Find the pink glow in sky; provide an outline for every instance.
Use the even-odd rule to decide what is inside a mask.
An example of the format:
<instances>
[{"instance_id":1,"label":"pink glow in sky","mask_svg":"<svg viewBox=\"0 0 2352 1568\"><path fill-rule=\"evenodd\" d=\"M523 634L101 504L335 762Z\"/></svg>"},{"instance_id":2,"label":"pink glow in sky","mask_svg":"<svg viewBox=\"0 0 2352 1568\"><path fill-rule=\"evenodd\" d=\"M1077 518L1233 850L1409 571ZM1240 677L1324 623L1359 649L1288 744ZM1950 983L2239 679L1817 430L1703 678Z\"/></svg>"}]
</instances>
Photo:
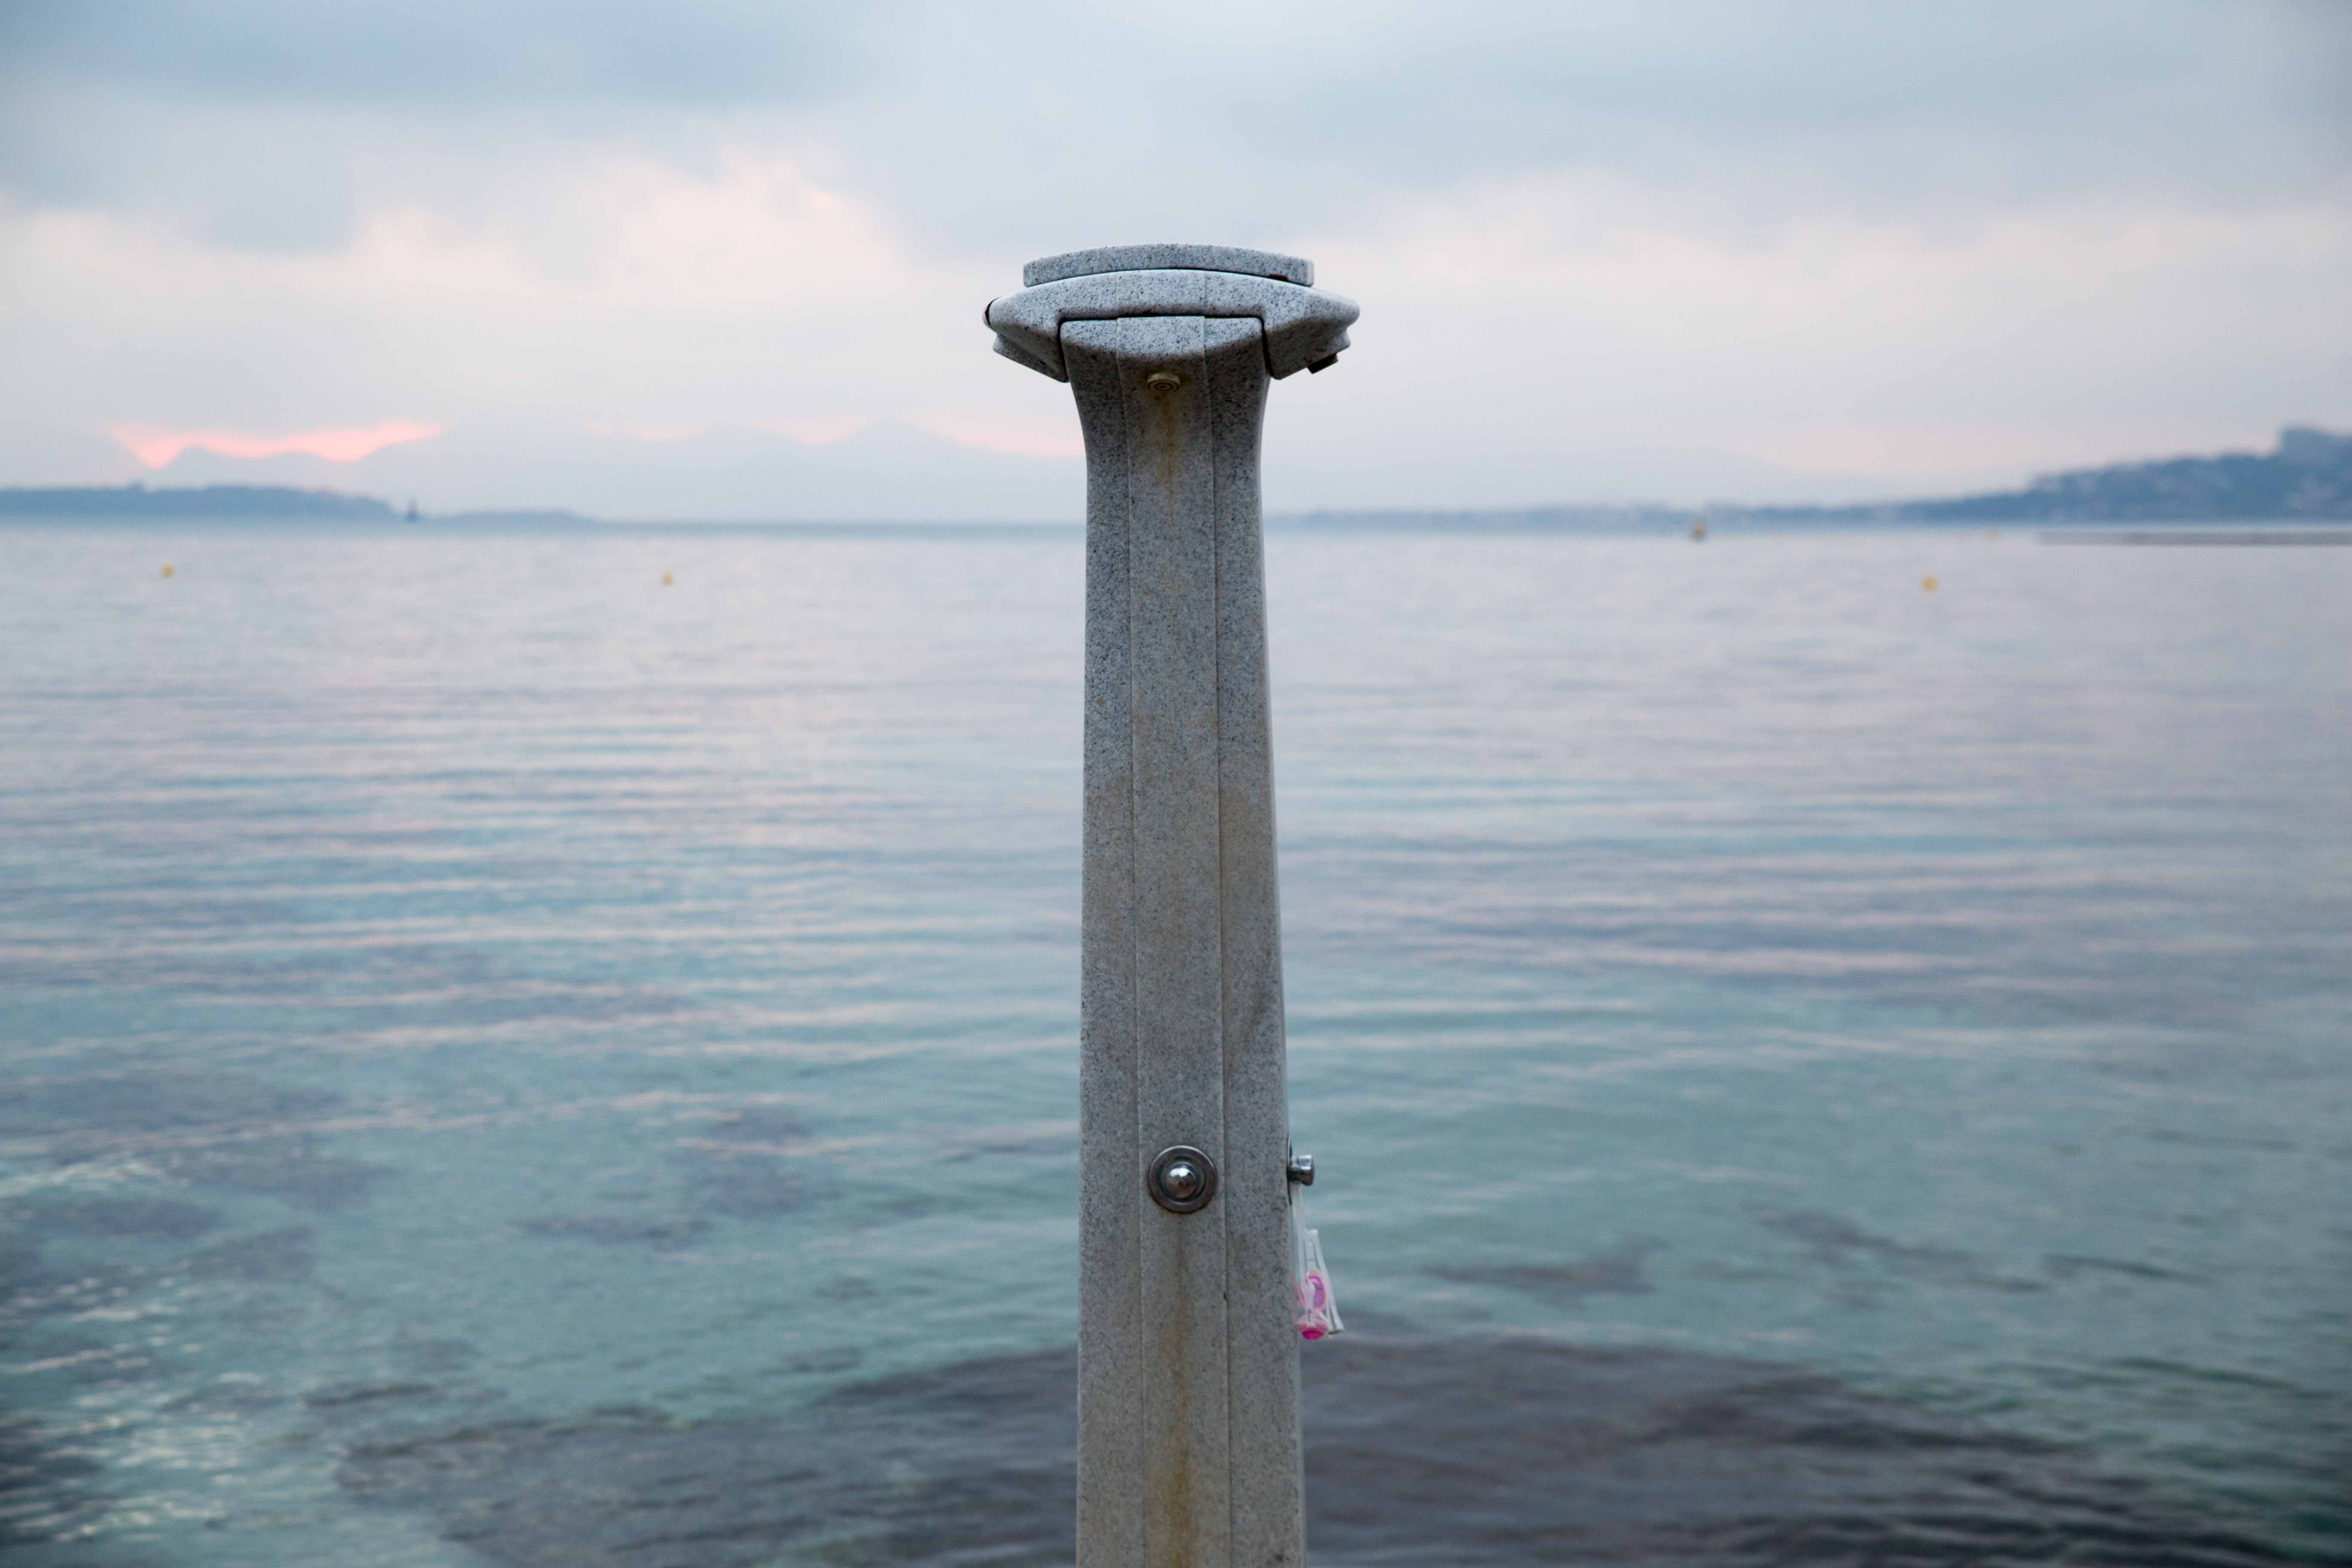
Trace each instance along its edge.
<instances>
[{"instance_id":1,"label":"pink glow in sky","mask_svg":"<svg viewBox=\"0 0 2352 1568\"><path fill-rule=\"evenodd\" d=\"M1061 458L1083 457L1084 446L1076 421L1057 416L1042 418L973 413L968 410L946 410L916 415L908 420L919 427L960 445L1008 455Z\"/></svg>"},{"instance_id":2,"label":"pink glow in sky","mask_svg":"<svg viewBox=\"0 0 2352 1568\"><path fill-rule=\"evenodd\" d=\"M869 416L856 412L756 419L742 422L737 427L782 435L808 446L828 446L864 431L875 421ZM722 427L721 421L625 421L598 420L587 422L583 427L592 434L664 445L688 440Z\"/></svg>"},{"instance_id":3,"label":"pink glow in sky","mask_svg":"<svg viewBox=\"0 0 2352 1568\"><path fill-rule=\"evenodd\" d=\"M149 469L163 468L193 447L229 458L259 458L299 453L336 462L355 462L385 447L435 437L443 433L443 425L395 419L365 427L326 427L270 436L225 429L175 430L152 426L127 425L110 426L107 433Z\"/></svg>"}]
</instances>

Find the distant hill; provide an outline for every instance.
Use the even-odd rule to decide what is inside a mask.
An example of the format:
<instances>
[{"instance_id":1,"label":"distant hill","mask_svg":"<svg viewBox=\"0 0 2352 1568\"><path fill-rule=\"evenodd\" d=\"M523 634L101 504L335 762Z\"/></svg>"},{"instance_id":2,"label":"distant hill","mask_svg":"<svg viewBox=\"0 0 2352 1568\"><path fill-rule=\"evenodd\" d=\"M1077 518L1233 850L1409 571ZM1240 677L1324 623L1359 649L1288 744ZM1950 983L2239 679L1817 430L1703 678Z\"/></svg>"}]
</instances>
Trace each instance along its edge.
<instances>
[{"instance_id":1,"label":"distant hill","mask_svg":"<svg viewBox=\"0 0 2352 1568\"><path fill-rule=\"evenodd\" d=\"M1960 497L1833 506L1715 506L1707 513L1718 521L1814 524L2352 521L2352 436L2290 426L2272 452L2179 458L2059 472L2037 477L2023 489ZM155 488L133 484L121 487L0 488L0 517L152 519L305 518L392 521L403 515L383 500L322 489L233 484ZM1684 509L1638 505L1567 505L1512 510L1355 511L1295 514L1273 520L1283 525L1486 530L1638 530L1685 525L1692 514ZM441 514L435 522L561 525L593 521L567 511L518 510Z\"/></svg>"},{"instance_id":2,"label":"distant hill","mask_svg":"<svg viewBox=\"0 0 2352 1568\"><path fill-rule=\"evenodd\" d=\"M1471 533L1585 531L1608 532L1679 531L1690 525L1694 514L1687 509L1648 503L1596 503L1519 508L1495 508L1466 510L1323 510L1269 514L1267 526L1286 530L1326 529Z\"/></svg>"},{"instance_id":3,"label":"distant hill","mask_svg":"<svg viewBox=\"0 0 2352 1568\"><path fill-rule=\"evenodd\" d=\"M773 430L722 424L671 440L585 428L577 420L519 413L467 418L431 439L393 444L349 463L293 451L264 458L233 458L193 446L155 471L65 468L39 475L0 463L0 484L142 479L152 490L182 486L247 485L331 489L389 499L398 510L413 496L439 521L467 514L567 510L610 521L712 521L1076 519L1083 510L1084 468L1076 453L1046 458L985 449L899 422L880 421L836 440L804 439Z\"/></svg>"},{"instance_id":4,"label":"distant hill","mask_svg":"<svg viewBox=\"0 0 2352 1568\"><path fill-rule=\"evenodd\" d=\"M137 483L118 487L0 487L0 518L145 520L210 519L336 519L358 521L413 521L384 500L331 489L288 486L225 484L151 488ZM589 523L595 521L564 510L522 509L425 515L422 521L483 524L555 526Z\"/></svg>"},{"instance_id":5,"label":"distant hill","mask_svg":"<svg viewBox=\"0 0 2352 1568\"><path fill-rule=\"evenodd\" d=\"M2023 490L1842 507L1726 508L1717 515L1761 521L2077 522L2352 521L2352 436L2292 426L2284 429L2273 452L2177 458L2058 472L2037 477Z\"/></svg>"},{"instance_id":6,"label":"distant hill","mask_svg":"<svg viewBox=\"0 0 2352 1568\"><path fill-rule=\"evenodd\" d=\"M399 516L384 500L324 489L307 489L283 486L219 485L148 489L142 483L118 487L0 488L0 515L130 519L236 518L336 518L382 521Z\"/></svg>"}]
</instances>

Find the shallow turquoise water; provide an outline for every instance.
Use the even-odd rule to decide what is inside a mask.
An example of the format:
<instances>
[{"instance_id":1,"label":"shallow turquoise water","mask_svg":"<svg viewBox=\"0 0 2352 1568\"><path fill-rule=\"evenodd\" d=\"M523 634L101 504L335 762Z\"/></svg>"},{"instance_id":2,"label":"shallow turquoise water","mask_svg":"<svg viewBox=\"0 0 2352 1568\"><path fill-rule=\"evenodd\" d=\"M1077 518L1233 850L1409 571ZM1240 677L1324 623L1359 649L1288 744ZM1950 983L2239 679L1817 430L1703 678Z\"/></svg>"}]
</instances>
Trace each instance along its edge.
<instances>
[{"instance_id":1,"label":"shallow turquoise water","mask_svg":"<svg viewBox=\"0 0 2352 1568\"><path fill-rule=\"evenodd\" d=\"M520 531L18 526L0 530L0 1536L29 1562L450 1563L673 1559L461 1521L528 1512L513 1444L470 1490L381 1479L386 1445L623 1419L697 1434L823 1428L843 1391L1064 1347L1074 1338L1079 551L1076 532ZM2252 1552L2352 1557L2352 551L2066 549L1974 532L1668 538L1277 532L1268 547L1295 1129L1324 1173L1310 1199L1349 1313L1371 1343L1564 1344L1808 1372L1952 1431L2011 1438ZM784 1525L735 1523L749 1561L800 1561Z\"/></svg>"}]
</instances>

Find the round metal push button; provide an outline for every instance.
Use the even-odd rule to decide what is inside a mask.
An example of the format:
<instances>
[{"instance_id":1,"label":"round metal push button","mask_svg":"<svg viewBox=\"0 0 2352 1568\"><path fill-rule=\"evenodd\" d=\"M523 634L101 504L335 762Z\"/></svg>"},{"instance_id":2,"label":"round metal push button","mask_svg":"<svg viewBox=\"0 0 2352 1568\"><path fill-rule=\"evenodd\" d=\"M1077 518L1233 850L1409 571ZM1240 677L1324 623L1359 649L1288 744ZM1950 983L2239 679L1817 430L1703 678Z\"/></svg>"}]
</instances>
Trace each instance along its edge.
<instances>
[{"instance_id":1,"label":"round metal push button","mask_svg":"<svg viewBox=\"0 0 2352 1568\"><path fill-rule=\"evenodd\" d=\"M1154 1202L1169 1213L1190 1214L1206 1206L1215 1194L1217 1179L1214 1164L1202 1150L1187 1145L1175 1145L1162 1151L1153 1161L1147 1177L1147 1188Z\"/></svg>"}]
</instances>

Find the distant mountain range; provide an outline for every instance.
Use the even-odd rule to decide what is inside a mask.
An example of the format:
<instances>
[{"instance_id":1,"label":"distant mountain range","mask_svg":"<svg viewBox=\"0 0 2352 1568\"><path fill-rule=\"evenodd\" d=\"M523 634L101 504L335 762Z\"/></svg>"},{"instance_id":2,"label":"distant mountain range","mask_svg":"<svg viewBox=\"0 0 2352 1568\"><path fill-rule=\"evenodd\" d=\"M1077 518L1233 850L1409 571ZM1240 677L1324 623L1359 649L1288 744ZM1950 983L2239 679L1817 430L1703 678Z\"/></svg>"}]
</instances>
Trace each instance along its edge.
<instances>
[{"instance_id":1,"label":"distant mountain range","mask_svg":"<svg viewBox=\"0 0 2352 1568\"><path fill-rule=\"evenodd\" d=\"M2290 426L2270 453L2188 457L2064 471L2037 477L2023 489L1960 497L1831 506L1716 506L1706 515L1720 521L1816 524L2352 521L2352 436ZM121 487L0 487L0 517L144 519L338 519L384 521L414 516L383 500L325 489L234 484L154 488L133 484ZM1283 520L1296 525L1341 525L1624 528L1687 522L1692 510L1661 506L1567 506L1505 510L1316 512ZM518 510L436 515L431 521L589 523L592 520L569 511Z\"/></svg>"},{"instance_id":2,"label":"distant mountain range","mask_svg":"<svg viewBox=\"0 0 2352 1568\"><path fill-rule=\"evenodd\" d=\"M162 520L218 518L251 520L331 519L370 521L415 520L382 500L330 489L286 486L223 484L150 488L140 482L118 487L0 487L0 516ZM594 520L564 510L493 510L456 513L436 521L509 521L592 523Z\"/></svg>"},{"instance_id":3,"label":"distant mountain range","mask_svg":"<svg viewBox=\"0 0 2352 1568\"><path fill-rule=\"evenodd\" d=\"M49 518L339 518L357 520L388 520L399 515L388 502L327 489L309 489L285 486L221 485L150 489L137 482L118 487L19 487L0 489L0 514Z\"/></svg>"},{"instance_id":4,"label":"distant mountain range","mask_svg":"<svg viewBox=\"0 0 2352 1568\"><path fill-rule=\"evenodd\" d=\"M1921 523L2037 523L2256 522L2352 521L2352 436L2290 426L2271 453L2188 457L2064 471L2037 477L2023 489L1957 497L1831 505L1712 505L1700 510L1657 505L1565 505L1516 510L1328 511L1302 514L1286 521L1308 526L1418 528L1613 530L1685 526L1702 515L1711 522L1825 526Z\"/></svg>"},{"instance_id":5,"label":"distant mountain range","mask_svg":"<svg viewBox=\"0 0 2352 1568\"><path fill-rule=\"evenodd\" d=\"M2283 430L2273 452L2179 458L2063 471L2036 477L2023 490L1860 506L1726 508L1727 514L1764 521L1891 521L1933 522L2032 522L2260 521L2352 520L2352 436L2290 426Z\"/></svg>"},{"instance_id":6,"label":"distant mountain range","mask_svg":"<svg viewBox=\"0 0 2352 1568\"><path fill-rule=\"evenodd\" d=\"M151 496L184 487L278 487L380 497L404 513L410 497L439 521L467 514L572 511L604 521L696 521L967 520L1076 517L1083 508L1083 465L1075 454L1045 458L980 447L903 423L879 422L840 438L804 438L770 429L722 425L660 439L547 416L467 417L433 438L391 444L348 463L295 451L260 458L230 458L192 445L160 469L147 472L97 464L127 462L129 454L97 444L71 456L14 455L0 437L0 479L59 486L89 478L115 488L89 503L121 516L163 516L157 505L214 506L215 502L154 503L122 489L121 480L142 479ZM223 493L217 504L234 507L240 498ZM78 466L33 469L31 461Z\"/></svg>"}]
</instances>

